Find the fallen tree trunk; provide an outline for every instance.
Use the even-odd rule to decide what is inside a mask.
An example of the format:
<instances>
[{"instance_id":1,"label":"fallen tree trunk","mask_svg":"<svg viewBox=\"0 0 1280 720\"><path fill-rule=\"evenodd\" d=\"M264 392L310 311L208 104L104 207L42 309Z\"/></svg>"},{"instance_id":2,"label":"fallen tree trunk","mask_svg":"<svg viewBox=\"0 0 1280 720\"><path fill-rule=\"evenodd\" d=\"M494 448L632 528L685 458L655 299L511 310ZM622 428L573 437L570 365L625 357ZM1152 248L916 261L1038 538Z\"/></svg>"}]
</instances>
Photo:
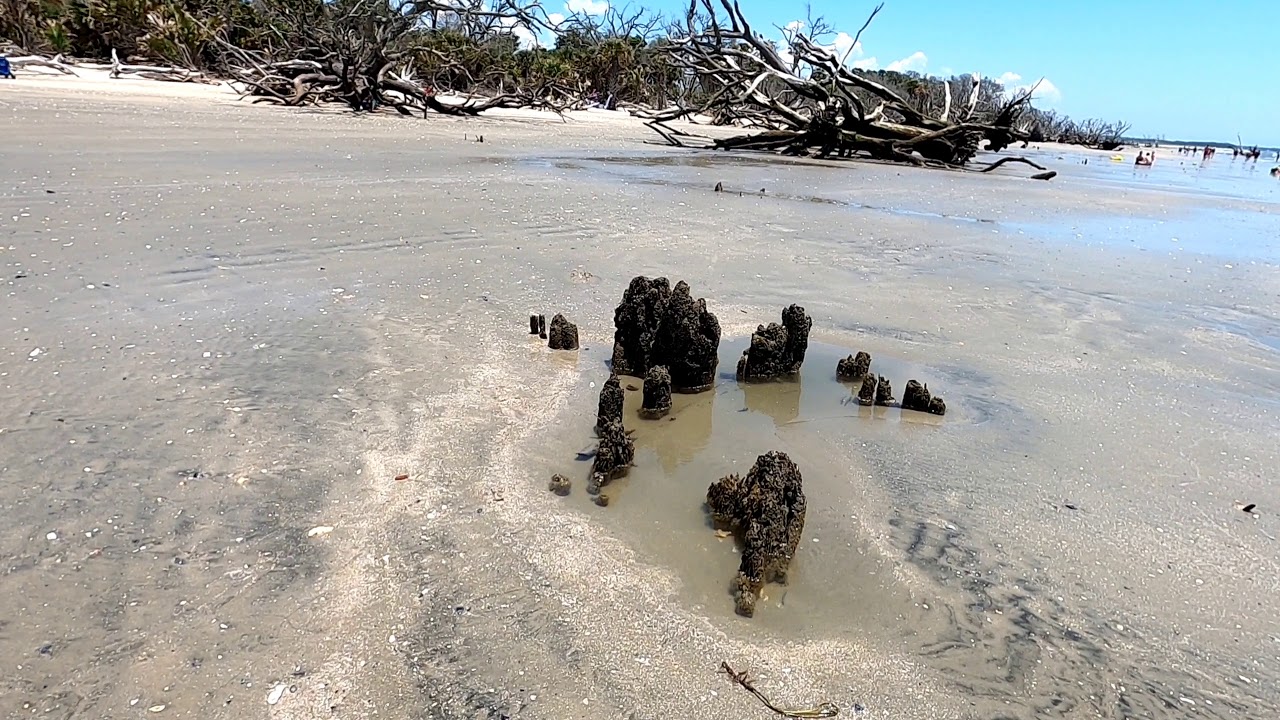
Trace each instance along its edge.
<instances>
[{"instance_id":1,"label":"fallen tree trunk","mask_svg":"<svg viewBox=\"0 0 1280 720\"><path fill-rule=\"evenodd\" d=\"M1027 137L1015 124L1030 101L1030 92L1021 93L984 114L978 108L979 81L975 78L966 101L952 100L949 87L941 117L931 116L885 85L846 65L833 51L800 30L787 31L788 58L784 58L771 41L756 33L736 2L729 0L690 0L687 35L673 40L667 48L672 64L720 89L695 105L656 115L647 124L673 146L694 146L689 135L677 132L665 123L693 113L752 124L766 130L718 139L700 138L696 145L726 150L752 150L818 157L861 155L883 160L929 166L962 167L982 148L997 152ZM877 6L854 39L854 44L882 7Z\"/></svg>"},{"instance_id":2,"label":"fallen tree trunk","mask_svg":"<svg viewBox=\"0 0 1280 720\"><path fill-rule=\"evenodd\" d=\"M133 75L159 81L178 82L192 82L216 84L217 81L208 78L199 72L179 67L139 65L133 65L122 63L116 50L112 48L110 77L114 79L126 75Z\"/></svg>"},{"instance_id":3,"label":"fallen tree trunk","mask_svg":"<svg viewBox=\"0 0 1280 720\"><path fill-rule=\"evenodd\" d=\"M27 56L9 57L8 61L12 68L28 67L45 67L66 75L78 76L65 62L62 55L58 55L52 58L47 58L35 55L25 55Z\"/></svg>"}]
</instances>

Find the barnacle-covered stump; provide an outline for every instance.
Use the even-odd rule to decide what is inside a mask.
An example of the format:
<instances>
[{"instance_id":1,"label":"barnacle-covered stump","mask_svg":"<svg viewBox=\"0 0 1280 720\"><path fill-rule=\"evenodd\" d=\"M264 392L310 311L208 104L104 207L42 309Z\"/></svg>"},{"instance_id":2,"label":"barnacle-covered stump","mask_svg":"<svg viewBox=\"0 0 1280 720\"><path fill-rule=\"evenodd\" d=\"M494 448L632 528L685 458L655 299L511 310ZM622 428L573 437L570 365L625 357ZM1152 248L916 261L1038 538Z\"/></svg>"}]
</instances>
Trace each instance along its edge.
<instances>
[{"instance_id":1,"label":"barnacle-covered stump","mask_svg":"<svg viewBox=\"0 0 1280 720\"><path fill-rule=\"evenodd\" d=\"M636 276L631 282L615 312L615 341L612 362L614 372L642 378L651 367L665 366L670 374L672 391L694 393L709 390L714 384L721 330L716 316L708 310L704 298L693 298L689 285L681 280L672 290L667 279Z\"/></svg>"},{"instance_id":2,"label":"barnacle-covered stump","mask_svg":"<svg viewBox=\"0 0 1280 720\"><path fill-rule=\"evenodd\" d=\"M670 412L672 405L671 377L666 368L661 366L657 366L649 369L644 378L642 404L640 415L647 419L658 419L664 417Z\"/></svg>"},{"instance_id":3,"label":"barnacle-covered stump","mask_svg":"<svg viewBox=\"0 0 1280 720\"><path fill-rule=\"evenodd\" d=\"M575 350L579 349L578 329L576 325L570 322L561 314L556 314L551 321L549 333L549 348L555 350Z\"/></svg>"},{"instance_id":4,"label":"barnacle-covered stump","mask_svg":"<svg viewBox=\"0 0 1280 720\"><path fill-rule=\"evenodd\" d=\"M941 397L932 396L927 386L913 379L908 381L905 387L901 405L903 409L930 413L938 415L945 415L946 407Z\"/></svg>"},{"instance_id":5,"label":"barnacle-covered stump","mask_svg":"<svg viewBox=\"0 0 1280 720\"><path fill-rule=\"evenodd\" d=\"M862 384L857 395L857 400L860 405L869 406L873 405L875 400L877 387L877 380L875 375L871 374L867 374L863 379Z\"/></svg>"},{"instance_id":6,"label":"barnacle-covered stump","mask_svg":"<svg viewBox=\"0 0 1280 720\"><path fill-rule=\"evenodd\" d=\"M891 406L895 401L891 385L888 379L883 376L879 376L875 394L875 405L882 406Z\"/></svg>"},{"instance_id":7,"label":"barnacle-covered stump","mask_svg":"<svg viewBox=\"0 0 1280 720\"><path fill-rule=\"evenodd\" d=\"M716 316L707 310L705 299L692 297L689 285L681 280L672 293L656 337L652 357L653 363L668 367L672 388L675 392L694 393L706 391L713 387L718 360L718 352L721 330Z\"/></svg>"},{"instance_id":8,"label":"barnacle-covered stump","mask_svg":"<svg viewBox=\"0 0 1280 720\"><path fill-rule=\"evenodd\" d=\"M636 276L630 283L615 311L615 341L612 359L612 368L615 373L642 378L652 364L651 358L656 337L671 296L671 290L668 280L664 277L650 279L644 276Z\"/></svg>"},{"instance_id":9,"label":"barnacle-covered stump","mask_svg":"<svg viewBox=\"0 0 1280 720\"><path fill-rule=\"evenodd\" d=\"M562 496L568 495L571 491L572 483L570 479L561 474L554 474L549 482L548 489L557 495Z\"/></svg>"},{"instance_id":10,"label":"barnacle-covered stump","mask_svg":"<svg viewBox=\"0 0 1280 720\"><path fill-rule=\"evenodd\" d=\"M600 488L613 479L626 474L634 459L634 443L625 430L621 422L617 420L609 420L599 429L599 439L593 464L591 479L588 486L588 493L598 494Z\"/></svg>"},{"instance_id":11,"label":"barnacle-covered stump","mask_svg":"<svg viewBox=\"0 0 1280 720\"><path fill-rule=\"evenodd\" d=\"M617 375L611 375L601 388L598 404L597 419L595 429L597 433L610 421L622 422L624 402L624 393L621 387L620 380Z\"/></svg>"},{"instance_id":12,"label":"barnacle-covered stump","mask_svg":"<svg viewBox=\"0 0 1280 720\"><path fill-rule=\"evenodd\" d=\"M871 358L868 353L860 351L855 355L851 355L839 361L837 367L837 376L839 380L861 380L866 377L870 370Z\"/></svg>"},{"instance_id":13,"label":"barnacle-covered stump","mask_svg":"<svg viewBox=\"0 0 1280 720\"><path fill-rule=\"evenodd\" d=\"M767 326L761 325L752 335L750 345L739 361L736 374L739 381L762 381L799 374L806 353L812 321L801 306L793 304L782 311L782 324L771 323Z\"/></svg>"},{"instance_id":14,"label":"barnacle-covered stump","mask_svg":"<svg viewBox=\"0 0 1280 720\"><path fill-rule=\"evenodd\" d=\"M744 545L738 574L735 580L735 603L738 614L749 617L754 614L756 599L765 582L773 580L785 583L787 571L797 548L804 524L806 504L800 471L785 453L773 451L759 457L745 478L731 474L713 483L708 489L706 504L716 522L733 528L740 536Z\"/></svg>"}]
</instances>

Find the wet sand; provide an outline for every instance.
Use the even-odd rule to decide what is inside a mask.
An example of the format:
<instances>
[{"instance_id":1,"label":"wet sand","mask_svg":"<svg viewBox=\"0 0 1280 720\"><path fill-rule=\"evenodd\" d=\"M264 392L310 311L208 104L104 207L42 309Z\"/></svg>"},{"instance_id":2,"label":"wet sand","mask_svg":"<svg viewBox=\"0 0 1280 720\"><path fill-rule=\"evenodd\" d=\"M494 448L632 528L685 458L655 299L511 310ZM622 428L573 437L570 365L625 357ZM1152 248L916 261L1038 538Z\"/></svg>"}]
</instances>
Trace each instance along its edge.
<instances>
[{"instance_id":1,"label":"wet sand","mask_svg":"<svg viewBox=\"0 0 1280 720\"><path fill-rule=\"evenodd\" d=\"M721 660L748 670L781 705L837 703L847 716L908 718L1269 717L1280 709L1276 459L1280 281L1265 241L1235 258L1206 253L1225 228L1280 227L1267 196L1227 198L1074 178L1071 161L1039 158L1064 174L1051 183L863 164L770 161L655 148L644 128L580 119L415 120L208 103L74 96L47 90L0 94L9 139L0 171L0 261L5 298L0 359L0 558L0 713L6 717L761 718L769 713L715 672ZM714 393L677 397L672 421L627 421L637 431L637 466L599 509L583 493L598 386L608 375L613 308L636 273L686 279L723 324L721 378ZM804 473L810 511L791 586L772 586L753 620L732 615L733 542L712 533L695 502L711 481L772 449L788 451ZM795 301L813 316L815 349L798 383L739 388L729 365L753 328ZM949 402L944 419L850 407L833 358L866 349L899 390L916 375ZM529 312L563 312L580 326L582 351L556 354L526 334ZM553 471L575 479L568 499L546 491Z\"/></svg>"}]
</instances>

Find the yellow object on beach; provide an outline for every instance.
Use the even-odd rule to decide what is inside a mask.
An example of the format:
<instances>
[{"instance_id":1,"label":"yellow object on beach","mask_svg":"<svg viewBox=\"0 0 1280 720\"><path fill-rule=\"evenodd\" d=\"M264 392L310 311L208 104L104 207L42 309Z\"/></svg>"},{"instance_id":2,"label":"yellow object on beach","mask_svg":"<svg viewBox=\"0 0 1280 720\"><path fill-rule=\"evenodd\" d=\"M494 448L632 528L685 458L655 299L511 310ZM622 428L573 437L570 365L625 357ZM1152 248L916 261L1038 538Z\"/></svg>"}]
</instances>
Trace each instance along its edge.
<instances>
[{"instance_id":1,"label":"yellow object on beach","mask_svg":"<svg viewBox=\"0 0 1280 720\"><path fill-rule=\"evenodd\" d=\"M1122 162L1124 159L1122 155L1117 154L1110 157L1111 161L1116 162Z\"/></svg>"}]
</instances>

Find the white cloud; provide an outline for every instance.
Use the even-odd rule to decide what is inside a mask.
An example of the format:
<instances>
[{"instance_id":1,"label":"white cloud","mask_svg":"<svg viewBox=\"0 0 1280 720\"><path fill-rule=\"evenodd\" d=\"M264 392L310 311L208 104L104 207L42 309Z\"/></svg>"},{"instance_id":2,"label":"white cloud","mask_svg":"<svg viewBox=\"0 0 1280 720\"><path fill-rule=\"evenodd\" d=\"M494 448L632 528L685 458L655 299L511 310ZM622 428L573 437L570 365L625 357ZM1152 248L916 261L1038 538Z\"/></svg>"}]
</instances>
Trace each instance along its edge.
<instances>
[{"instance_id":1,"label":"white cloud","mask_svg":"<svg viewBox=\"0 0 1280 720\"><path fill-rule=\"evenodd\" d=\"M859 58L863 55L863 46L859 40L856 44L853 37L844 32L839 32L836 36L833 45L836 56L840 59Z\"/></svg>"},{"instance_id":2,"label":"white cloud","mask_svg":"<svg viewBox=\"0 0 1280 720\"><path fill-rule=\"evenodd\" d=\"M854 37L844 32L838 32L830 43L822 46L853 68L864 70L876 70L880 68L880 64L876 56L865 57L865 50L861 41L854 43ZM801 32L806 28L805 21L794 20L783 25L783 40L780 44L779 55L785 62L790 63L793 57L786 40L791 34ZM892 64L890 69L909 70L922 70L927 63L927 58L924 53L918 52L907 58Z\"/></svg>"},{"instance_id":3,"label":"white cloud","mask_svg":"<svg viewBox=\"0 0 1280 720\"><path fill-rule=\"evenodd\" d=\"M516 26L511 29L512 34L518 39L519 47L526 50L536 48L540 46L540 42L533 32L524 27Z\"/></svg>"},{"instance_id":4,"label":"white cloud","mask_svg":"<svg viewBox=\"0 0 1280 720\"><path fill-rule=\"evenodd\" d=\"M535 33L525 26L518 25L515 18L506 17L499 20L500 24L508 30L518 41L518 48L527 50L543 46L543 44Z\"/></svg>"},{"instance_id":5,"label":"white cloud","mask_svg":"<svg viewBox=\"0 0 1280 720\"><path fill-rule=\"evenodd\" d=\"M898 72L913 72L922 73L927 66L928 60L926 54L920 51L916 51L907 57L890 63L886 66L886 70Z\"/></svg>"},{"instance_id":6,"label":"white cloud","mask_svg":"<svg viewBox=\"0 0 1280 720\"><path fill-rule=\"evenodd\" d=\"M548 23L554 27L558 26L565 21L565 15L560 13L549 13L547 17Z\"/></svg>"},{"instance_id":7,"label":"white cloud","mask_svg":"<svg viewBox=\"0 0 1280 720\"><path fill-rule=\"evenodd\" d=\"M785 41L777 45L779 59L780 58L788 68L794 65L794 56L789 45Z\"/></svg>"},{"instance_id":8,"label":"white cloud","mask_svg":"<svg viewBox=\"0 0 1280 720\"><path fill-rule=\"evenodd\" d=\"M1047 78L1043 78L1040 82L1034 93L1034 98L1039 100L1046 105L1055 105L1061 102L1062 98L1062 92Z\"/></svg>"},{"instance_id":9,"label":"white cloud","mask_svg":"<svg viewBox=\"0 0 1280 720\"><path fill-rule=\"evenodd\" d=\"M609 8L609 3L605 0L567 0L565 4L566 9L572 13L580 13L588 15L603 15Z\"/></svg>"},{"instance_id":10,"label":"white cloud","mask_svg":"<svg viewBox=\"0 0 1280 720\"><path fill-rule=\"evenodd\" d=\"M1006 94L1010 96L1031 90L1034 86L1033 99L1038 105L1051 107L1061 102L1062 94L1059 88L1048 78L1042 78L1037 82L1023 82L1023 78L1020 74L1012 72L1005 72L995 79L1004 87Z\"/></svg>"}]
</instances>

